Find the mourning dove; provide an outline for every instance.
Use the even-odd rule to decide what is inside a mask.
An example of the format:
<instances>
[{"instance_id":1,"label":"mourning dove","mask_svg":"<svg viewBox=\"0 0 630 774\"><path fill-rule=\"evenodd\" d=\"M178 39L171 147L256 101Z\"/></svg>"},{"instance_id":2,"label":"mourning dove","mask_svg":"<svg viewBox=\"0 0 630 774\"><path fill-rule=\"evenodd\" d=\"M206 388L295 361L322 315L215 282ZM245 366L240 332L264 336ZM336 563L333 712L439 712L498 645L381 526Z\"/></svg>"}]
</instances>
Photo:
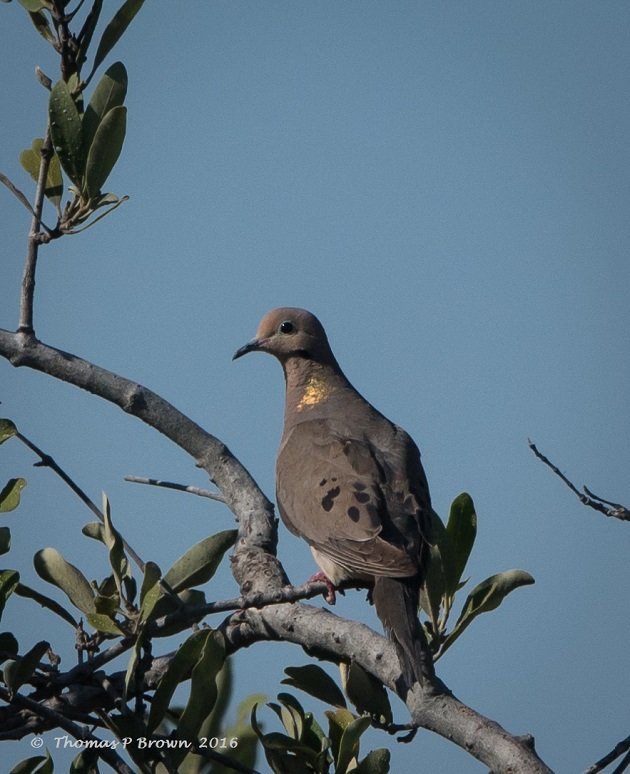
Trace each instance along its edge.
<instances>
[{"instance_id":1,"label":"mourning dove","mask_svg":"<svg viewBox=\"0 0 630 774\"><path fill-rule=\"evenodd\" d=\"M424 636L418 620L419 591L428 547L432 508L428 486L416 444L406 432L383 416L355 390L343 373L332 352L323 326L313 314L299 308L278 308L264 315L254 339L236 351L233 360L255 350L273 354L283 366L286 384L284 428L277 459L276 476L277 501L282 520L291 532L305 539L331 588L346 580L365 582L371 589L371 598L384 628L396 646L407 687L422 680L422 664L429 664Z\"/></svg>"}]
</instances>

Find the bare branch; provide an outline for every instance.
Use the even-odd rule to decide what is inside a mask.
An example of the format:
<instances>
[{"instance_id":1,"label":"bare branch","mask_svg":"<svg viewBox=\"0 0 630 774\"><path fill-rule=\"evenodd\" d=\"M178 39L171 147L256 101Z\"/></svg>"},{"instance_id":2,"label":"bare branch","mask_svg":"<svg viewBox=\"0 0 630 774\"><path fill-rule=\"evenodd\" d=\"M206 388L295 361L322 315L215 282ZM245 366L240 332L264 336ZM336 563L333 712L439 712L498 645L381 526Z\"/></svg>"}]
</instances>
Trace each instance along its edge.
<instances>
[{"instance_id":1,"label":"bare branch","mask_svg":"<svg viewBox=\"0 0 630 774\"><path fill-rule=\"evenodd\" d=\"M27 198L12 182L7 176L0 172L0 182L4 184L15 196L26 209L30 212L33 217L36 217L35 212Z\"/></svg>"},{"instance_id":2,"label":"bare branch","mask_svg":"<svg viewBox=\"0 0 630 774\"><path fill-rule=\"evenodd\" d=\"M124 477L124 480L129 482L154 486L173 489L179 491L193 494L220 502L225 504L225 498L221 495L215 492L191 485L186 485L155 479L129 475Z\"/></svg>"},{"instance_id":3,"label":"bare branch","mask_svg":"<svg viewBox=\"0 0 630 774\"><path fill-rule=\"evenodd\" d=\"M575 485L544 455L541 453L533 442L529 439L528 444L533 453L559 477L579 499L583 504L596 510L609 517L617 518L621 520L630 521L630 509L620 504L609 501L595 495L585 486L583 486L583 491L579 491Z\"/></svg>"},{"instance_id":4,"label":"bare branch","mask_svg":"<svg viewBox=\"0 0 630 774\"><path fill-rule=\"evenodd\" d=\"M102 512L81 488L74 481L57 463L52 457L44 452L25 436L18 431L15 435L20 441L40 457L40 462L35 465L49 468L58 475L100 521L104 524L104 516ZM126 551L140 569L144 570L145 563L135 551L127 542L123 540Z\"/></svg>"},{"instance_id":5,"label":"bare branch","mask_svg":"<svg viewBox=\"0 0 630 774\"><path fill-rule=\"evenodd\" d=\"M622 755L630 750L630 735L617 744L613 750L587 769L583 774L597 774L605 769L609 765ZM616 768L613 774L623 772L630 762L630 756L626 755L620 765L625 768Z\"/></svg>"}]
</instances>

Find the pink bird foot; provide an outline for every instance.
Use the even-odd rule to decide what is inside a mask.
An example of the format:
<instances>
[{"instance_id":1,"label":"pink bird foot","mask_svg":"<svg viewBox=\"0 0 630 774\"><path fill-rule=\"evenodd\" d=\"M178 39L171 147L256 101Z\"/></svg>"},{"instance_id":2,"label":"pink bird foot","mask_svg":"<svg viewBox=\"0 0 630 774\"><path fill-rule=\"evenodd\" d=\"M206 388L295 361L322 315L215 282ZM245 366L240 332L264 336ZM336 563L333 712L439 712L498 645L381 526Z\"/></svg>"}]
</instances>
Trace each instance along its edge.
<instances>
[{"instance_id":1,"label":"pink bird foot","mask_svg":"<svg viewBox=\"0 0 630 774\"><path fill-rule=\"evenodd\" d=\"M331 605L335 605L336 601L336 590L333 584L323 571L319 571L307 579L307 583L318 582L322 581L326 584L327 590L326 594L324 596L326 602Z\"/></svg>"}]
</instances>

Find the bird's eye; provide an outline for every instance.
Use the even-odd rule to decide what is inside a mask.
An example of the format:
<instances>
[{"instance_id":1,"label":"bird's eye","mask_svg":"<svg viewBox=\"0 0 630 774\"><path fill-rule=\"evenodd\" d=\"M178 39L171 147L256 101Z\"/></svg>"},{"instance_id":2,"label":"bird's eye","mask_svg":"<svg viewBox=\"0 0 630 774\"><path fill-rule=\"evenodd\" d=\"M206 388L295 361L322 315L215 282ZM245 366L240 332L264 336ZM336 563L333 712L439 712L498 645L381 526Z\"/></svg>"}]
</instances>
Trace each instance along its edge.
<instances>
[{"instance_id":1,"label":"bird's eye","mask_svg":"<svg viewBox=\"0 0 630 774\"><path fill-rule=\"evenodd\" d=\"M295 332L295 326L290 320L286 320L280 323L279 332L285 334L289 334Z\"/></svg>"}]
</instances>

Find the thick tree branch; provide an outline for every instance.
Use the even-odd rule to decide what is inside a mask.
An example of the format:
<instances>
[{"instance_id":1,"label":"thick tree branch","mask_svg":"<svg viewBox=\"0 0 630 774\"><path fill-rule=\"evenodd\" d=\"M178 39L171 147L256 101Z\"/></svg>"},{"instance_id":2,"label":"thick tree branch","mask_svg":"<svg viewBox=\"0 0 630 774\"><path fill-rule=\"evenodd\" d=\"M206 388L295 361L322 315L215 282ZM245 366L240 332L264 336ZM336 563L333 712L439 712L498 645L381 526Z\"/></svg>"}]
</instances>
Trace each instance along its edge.
<instances>
[{"instance_id":1,"label":"thick tree branch","mask_svg":"<svg viewBox=\"0 0 630 774\"><path fill-rule=\"evenodd\" d=\"M70 354L45 345L31 335L0 330L0 354L16 367L27 366L84 389L109 401L153 427L191 455L216 485L239 522L239 537L231 560L233 573L243 595L248 598L285 593L288 582L283 568L276 558L276 523L272 506L248 473L224 444L204 430L156 394L146 388ZM231 652L263 640L282 640L295 643L311 654L334 662L355 660L392 690L397 692L400 669L395 649L385 638L363 625L342 619L324 610L300 603L288 604L284 602L258 610L251 608L231 615L221 626ZM512 736L497 724L468 707L455 698L439 679L435 678L407 693L405 699L414 725L426 728L454 742L497 772L541 773L550 771L535 753L531 739ZM61 697L67 704L73 694L68 688ZM85 705L86 689L84 685L77 693Z\"/></svg>"},{"instance_id":2,"label":"thick tree branch","mask_svg":"<svg viewBox=\"0 0 630 774\"><path fill-rule=\"evenodd\" d=\"M394 646L383 637L363 624L342 619L325 610L301 604L270 606L261 611L249 610L240 616L234 616L224 631L232 647L241 648L262 640L279 640L292 642L301 646L310 655L336 662L354 660L396 693L400 670ZM548 774L551 770L537 757L531 736L517 737L510 734L498 724L480 714L457 699L439 679L435 678L423 687L416 685L405 700L413 725L431 730L453 742L490 767L493 772L509 772L521 774Z\"/></svg>"}]
</instances>

